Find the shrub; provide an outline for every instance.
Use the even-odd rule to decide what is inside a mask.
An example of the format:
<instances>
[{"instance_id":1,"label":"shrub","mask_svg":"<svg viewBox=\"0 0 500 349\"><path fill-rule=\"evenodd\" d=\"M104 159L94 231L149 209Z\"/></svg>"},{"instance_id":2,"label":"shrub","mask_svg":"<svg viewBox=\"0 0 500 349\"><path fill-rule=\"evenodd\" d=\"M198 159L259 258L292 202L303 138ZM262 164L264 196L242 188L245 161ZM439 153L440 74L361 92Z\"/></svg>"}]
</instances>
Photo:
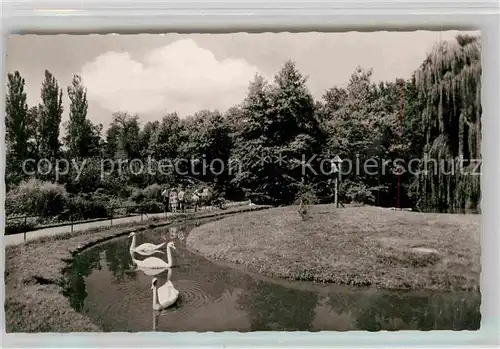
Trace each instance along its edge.
<instances>
[{"instance_id":1,"label":"shrub","mask_svg":"<svg viewBox=\"0 0 500 349\"><path fill-rule=\"evenodd\" d=\"M112 197L105 192L104 189L100 188L99 188L92 194L91 195L91 200L100 202L104 203L109 206L111 206L112 198Z\"/></svg>"},{"instance_id":2,"label":"shrub","mask_svg":"<svg viewBox=\"0 0 500 349\"><path fill-rule=\"evenodd\" d=\"M30 220L25 221L24 219L17 219L13 220L10 220L6 222L5 229L5 235L9 235L21 233L33 230L36 226L36 223L34 221Z\"/></svg>"},{"instance_id":3,"label":"shrub","mask_svg":"<svg viewBox=\"0 0 500 349\"><path fill-rule=\"evenodd\" d=\"M164 205L160 202L153 200L146 200L140 205L142 206L137 208L140 213L141 211L145 213L160 213L164 212Z\"/></svg>"},{"instance_id":4,"label":"shrub","mask_svg":"<svg viewBox=\"0 0 500 349\"><path fill-rule=\"evenodd\" d=\"M123 184L126 183L126 179L124 176L116 175L108 175L103 177L102 183L102 187L105 188L106 193L110 195L119 197L124 198L128 198L132 193L133 189L134 188Z\"/></svg>"},{"instance_id":5,"label":"shrub","mask_svg":"<svg viewBox=\"0 0 500 349\"><path fill-rule=\"evenodd\" d=\"M72 165L70 165L68 174L62 177L65 182L67 191L71 193L92 193L102 185L101 176L101 160L98 158L87 158L82 160L77 160L73 159L73 161L77 161ZM78 173L76 169L80 171Z\"/></svg>"},{"instance_id":6,"label":"shrub","mask_svg":"<svg viewBox=\"0 0 500 349\"><path fill-rule=\"evenodd\" d=\"M47 182L43 182L36 179L29 179L31 180L21 182L19 186L10 191L7 195L6 200L6 206L7 214L21 214L36 215L46 217L56 216L64 211L68 199L68 195L64 187L58 184Z\"/></svg>"},{"instance_id":7,"label":"shrub","mask_svg":"<svg viewBox=\"0 0 500 349\"><path fill-rule=\"evenodd\" d=\"M345 193L346 197L353 203L369 204L373 204L375 202L375 198L372 192L369 187L362 183L352 182L347 182L347 180L345 185L344 183Z\"/></svg>"},{"instance_id":8,"label":"shrub","mask_svg":"<svg viewBox=\"0 0 500 349\"><path fill-rule=\"evenodd\" d=\"M127 205L123 208L118 210L114 210L116 215L121 214L135 214L139 213L141 209L139 208L137 203L132 203L128 205Z\"/></svg>"},{"instance_id":9,"label":"shrub","mask_svg":"<svg viewBox=\"0 0 500 349\"><path fill-rule=\"evenodd\" d=\"M113 214L114 216L118 215L122 215L131 213L135 213L137 204L129 199L127 200L123 200L115 198L112 198L109 203L109 207L113 207Z\"/></svg>"},{"instance_id":10,"label":"shrub","mask_svg":"<svg viewBox=\"0 0 500 349\"><path fill-rule=\"evenodd\" d=\"M65 220L71 219L76 220L81 220L97 218L106 218L110 216L110 213L106 202L102 202L95 200L89 200L79 196L76 196L71 199L67 205L67 209L64 213L61 218Z\"/></svg>"},{"instance_id":11,"label":"shrub","mask_svg":"<svg viewBox=\"0 0 500 349\"><path fill-rule=\"evenodd\" d=\"M152 200L160 200L162 190L160 185L155 183L155 184L150 185L142 190L142 193L145 198Z\"/></svg>"},{"instance_id":12,"label":"shrub","mask_svg":"<svg viewBox=\"0 0 500 349\"><path fill-rule=\"evenodd\" d=\"M313 186L312 185L308 185L302 184L298 189L298 190L295 197L295 204L298 205L302 203L302 204L309 205L313 205L317 203L318 202L318 198L315 191Z\"/></svg>"},{"instance_id":13,"label":"shrub","mask_svg":"<svg viewBox=\"0 0 500 349\"><path fill-rule=\"evenodd\" d=\"M129 200L135 203L135 204L140 203L146 198L144 194L143 195L143 191L137 188L134 188L129 198Z\"/></svg>"},{"instance_id":14,"label":"shrub","mask_svg":"<svg viewBox=\"0 0 500 349\"><path fill-rule=\"evenodd\" d=\"M221 196L219 196L212 200L212 205L217 208L222 209L226 209L226 200Z\"/></svg>"}]
</instances>

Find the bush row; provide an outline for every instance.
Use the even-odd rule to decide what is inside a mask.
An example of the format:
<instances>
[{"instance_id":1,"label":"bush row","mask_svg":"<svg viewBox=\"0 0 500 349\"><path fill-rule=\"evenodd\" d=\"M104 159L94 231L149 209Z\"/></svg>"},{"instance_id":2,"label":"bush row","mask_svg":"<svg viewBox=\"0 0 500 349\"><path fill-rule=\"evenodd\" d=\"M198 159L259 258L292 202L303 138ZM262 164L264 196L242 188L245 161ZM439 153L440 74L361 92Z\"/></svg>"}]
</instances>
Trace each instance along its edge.
<instances>
[{"instance_id":1,"label":"bush row","mask_svg":"<svg viewBox=\"0 0 500 349\"><path fill-rule=\"evenodd\" d=\"M5 231L4 235L8 235L21 233L30 231L35 229L36 225L36 222L32 220L26 220L26 221L22 219L16 220L18 219L15 220L7 221L5 227Z\"/></svg>"},{"instance_id":2,"label":"bush row","mask_svg":"<svg viewBox=\"0 0 500 349\"><path fill-rule=\"evenodd\" d=\"M64 221L103 218L119 215L142 212L153 213L163 212L163 205L161 201L161 186L154 184L142 189L131 190L131 195L127 198L114 196L104 190L99 189L94 192L77 195L72 195L67 192L65 187L59 184L41 181L37 179L31 179L21 183L7 193L5 204L7 216L36 216L40 219L27 221L22 220L10 219L7 224L9 230L18 231L26 231L37 225Z\"/></svg>"},{"instance_id":3,"label":"bush row","mask_svg":"<svg viewBox=\"0 0 500 349\"><path fill-rule=\"evenodd\" d=\"M142 189L128 186L116 187L97 188L94 192L75 194L68 192L65 186L61 184L43 181L35 178L31 178L10 189L7 193L5 204L7 217L6 232L10 233L28 231L40 226L65 222L114 217L130 214L147 213L160 213L164 211L164 205L161 194L164 188L158 184L152 184ZM212 205L222 208L225 206L225 199L214 194ZM192 196L194 188L185 188L187 198ZM34 217L27 220L21 219L13 219L13 216L30 216ZM215 193L213 188L209 188L211 193Z\"/></svg>"}]
</instances>

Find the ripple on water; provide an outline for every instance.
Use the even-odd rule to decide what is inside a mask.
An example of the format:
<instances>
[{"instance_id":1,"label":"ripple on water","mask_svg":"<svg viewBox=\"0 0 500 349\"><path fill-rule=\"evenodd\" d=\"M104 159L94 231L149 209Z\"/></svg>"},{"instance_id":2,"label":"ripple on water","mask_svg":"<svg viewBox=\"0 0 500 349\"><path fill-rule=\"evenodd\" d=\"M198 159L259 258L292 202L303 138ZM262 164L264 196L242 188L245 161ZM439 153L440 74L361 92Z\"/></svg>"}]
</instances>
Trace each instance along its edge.
<instances>
[{"instance_id":1,"label":"ripple on water","mask_svg":"<svg viewBox=\"0 0 500 349\"><path fill-rule=\"evenodd\" d=\"M117 314L121 314L126 317L135 315L133 314L142 310L146 309L146 305L151 308L152 300L152 292L149 287L147 288L143 287L139 284L129 283L121 283L116 285L114 296L104 307L103 311L112 314L116 314L112 316L120 316Z\"/></svg>"},{"instance_id":2,"label":"ripple on water","mask_svg":"<svg viewBox=\"0 0 500 349\"><path fill-rule=\"evenodd\" d=\"M121 283L115 285L115 292L121 297L114 297L111 301L107 302L100 313L103 314L113 314L114 321L119 321L126 320L130 322L133 319L137 319L149 313L152 309L153 294L149 287L135 283ZM206 292L202 284L192 280L172 280L173 285L179 292L179 298L177 302L174 306L162 311L162 313L166 313L180 317L187 317L191 315L194 309L198 309L208 305L222 302L224 299L224 295L215 297Z\"/></svg>"},{"instance_id":3,"label":"ripple on water","mask_svg":"<svg viewBox=\"0 0 500 349\"><path fill-rule=\"evenodd\" d=\"M174 306L164 311L170 314L175 314L175 316L187 316L189 312L194 309L198 309L210 304L219 303L223 301L224 296L215 297L204 291L203 285L193 280L178 280L172 281L175 287L179 292L179 299L175 306Z\"/></svg>"}]
</instances>

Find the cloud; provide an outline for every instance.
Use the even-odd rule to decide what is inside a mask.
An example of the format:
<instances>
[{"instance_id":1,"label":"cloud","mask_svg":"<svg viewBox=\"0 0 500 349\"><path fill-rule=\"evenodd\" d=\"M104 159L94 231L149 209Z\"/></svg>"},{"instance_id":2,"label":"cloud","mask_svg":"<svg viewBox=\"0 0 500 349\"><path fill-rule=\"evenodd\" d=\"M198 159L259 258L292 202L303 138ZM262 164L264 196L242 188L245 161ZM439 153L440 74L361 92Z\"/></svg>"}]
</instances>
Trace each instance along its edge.
<instances>
[{"instance_id":1,"label":"cloud","mask_svg":"<svg viewBox=\"0 0 500 349\"><path fill-rule=\"evenodd\" d=\"M245 99L249 83L256 73L262 74L257 67L253 66L243 59L230 59L218 60L211 51L200 47L191 39L184 39L148 52L142 61L136 61L126 52L116 52L112 51L102 54L83 66L80 73L88 91L88 99L111 111L127 111L131 113L157 114L176 111L182 116L193 114L201 109L218 109L223 111Z\"/></svg>"}]
</instances>

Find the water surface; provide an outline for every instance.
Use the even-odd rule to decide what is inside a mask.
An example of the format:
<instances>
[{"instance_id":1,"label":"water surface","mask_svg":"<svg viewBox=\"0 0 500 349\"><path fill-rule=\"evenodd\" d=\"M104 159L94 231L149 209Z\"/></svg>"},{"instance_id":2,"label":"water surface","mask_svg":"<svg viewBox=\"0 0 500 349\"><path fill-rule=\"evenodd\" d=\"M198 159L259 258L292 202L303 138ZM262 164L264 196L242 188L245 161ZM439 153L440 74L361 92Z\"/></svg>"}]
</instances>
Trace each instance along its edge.
<instances>
[{"instance_id":1,"label":"water surface","mask_svg":"<svg viewBox=\"0 0 500 349\"><path fill-rule=\"evenodd\" d=\"M131 240L125 237L112 240L89 249L76 257L69 271L69 280L65 293L76 310L85 314L105 331L262 331L269 330L304 331L339 330L477 330L480 323L480 294L476 292L455 292L451 293L382 291L372 288L355 288L338 285L276 280L231 267L218 262L214 263L190 251L185 247L184 242L190 231L197 223L190 222L163 228L137 233L137 245L146 242L158 243L163 242L162 236L174 241L177 249L172 251L174 264L170 279L181 295L175 307L160 312L152 310L153 298L151 287L152 278L136 268L129 252ZM160 285L167 280L167 271L156 276ZM166 253L153 255L166 261ZM143 259L148 257L135 254L135 259Z\"/></svg>"}]
</instances>

